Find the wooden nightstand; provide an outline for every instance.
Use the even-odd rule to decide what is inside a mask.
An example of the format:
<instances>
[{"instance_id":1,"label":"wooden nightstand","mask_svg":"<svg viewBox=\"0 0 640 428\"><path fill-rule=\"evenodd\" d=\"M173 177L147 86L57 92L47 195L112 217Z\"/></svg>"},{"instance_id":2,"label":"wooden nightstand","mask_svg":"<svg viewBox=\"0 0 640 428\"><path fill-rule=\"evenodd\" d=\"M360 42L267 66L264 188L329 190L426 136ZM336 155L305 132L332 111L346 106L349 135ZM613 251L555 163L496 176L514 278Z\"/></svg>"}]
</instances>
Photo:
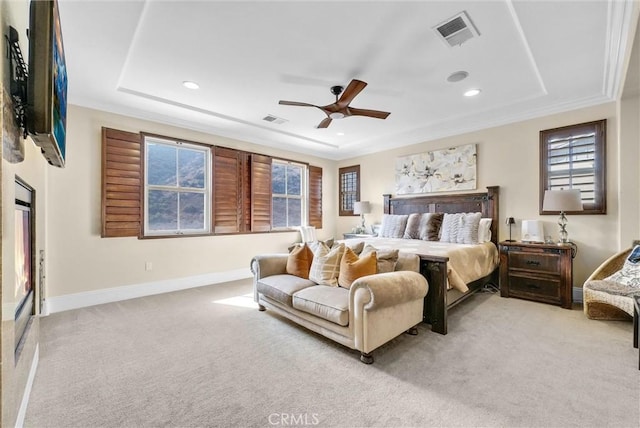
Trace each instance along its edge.
<instances>
[{"instance_id":1,"label":"wooden nightstand","mask_svg":"<svg viewBox=\"0 0 640 428\"><path fill-rule=\"evenodd\" d=\"M367 234L349 233L343 233L343 239L360 238L371 238L375 236L376 235L371 234Z\"/></svg>"},{"instance_id":2,"label":"wooden nightstand","mask_svg":"<svg viewBox=\"0 0 640 428\"><path fill-rule=\"evenodd\" d=\"M500 255L500 292L502 297L514 297L559 305L567 309L572 309L572 271L573 249L572 245L539 244L503 241L499 243Z\"/></svg>"}]
</instances>

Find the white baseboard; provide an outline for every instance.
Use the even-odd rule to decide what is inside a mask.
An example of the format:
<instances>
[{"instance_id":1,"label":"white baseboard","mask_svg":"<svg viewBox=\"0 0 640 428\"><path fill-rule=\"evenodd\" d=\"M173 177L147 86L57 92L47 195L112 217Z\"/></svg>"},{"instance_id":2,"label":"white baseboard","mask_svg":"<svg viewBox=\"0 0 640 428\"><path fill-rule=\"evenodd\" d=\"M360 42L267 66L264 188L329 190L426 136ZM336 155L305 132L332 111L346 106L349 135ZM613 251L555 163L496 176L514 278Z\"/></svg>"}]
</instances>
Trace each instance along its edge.
<instances>
[{"instance_id":1,"label":"white baseboard","mask_svg":"<svg viewBox=\"0 0 640 428\"><path fill-rule=\"evenodd\" d=\"M573 287L572 290L572 294L573 302L583 303L583 289L580 287Z\"/></svg>"},{"instance_id":2,"label":"white baseboard","mask_svg":"<svg viewBox=\"0 0 640 428\"><path fill-rule=\"evenodd\" d=\"M43 313L48 314L101 304L158 294L237 280L251 278L252 274L249 269L237 269L228 271L175 279L158 281L103 289L47 298L45 302L45 309Z\"/></svg>"},{"instance_id":3,"label":"white baseboard","mask_svg":"<svg viewBox=\"0 0 640 428\"><path fill-rule=\"evenodd\" d=\"M27 381L18 413L16 420L16 428L22 428L24 425L24 421L31 391L33 384L39 361L39 344L37 344L35 350L30 370Z\"/></svg>"}]
</instances>

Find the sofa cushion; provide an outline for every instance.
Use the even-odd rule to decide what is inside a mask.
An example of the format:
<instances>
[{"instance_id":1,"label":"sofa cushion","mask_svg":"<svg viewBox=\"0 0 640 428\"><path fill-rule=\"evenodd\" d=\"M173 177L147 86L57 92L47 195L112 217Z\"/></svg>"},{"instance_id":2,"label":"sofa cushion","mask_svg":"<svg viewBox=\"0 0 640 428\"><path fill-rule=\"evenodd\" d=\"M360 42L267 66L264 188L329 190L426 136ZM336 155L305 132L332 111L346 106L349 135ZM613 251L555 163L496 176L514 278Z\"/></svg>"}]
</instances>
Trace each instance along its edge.
<instances>
[{"instance_id":1,"label":"sofa cushion","mask_svg":"<svg viewBox=\"0 0 640 428\"><path fill-rule=\"evenodd\" d=\"M338 278L341 258L345 248L344 244L340 244L336 247L329 249L325 244L320 244L314 252L311 268L309 275L309 279L317 284L336 286L338 285Z\"/></svg>"},{"instance_id":2,"label":"sofa cushion","mask_svg":"<svg viewBox=\"0 0 640 428\"><path fill-rule=\"evenodd\" d=\"M347 326L349 322L349 290L345 288L320 285L306 288L293 294L293 307L299 310L319 317L342 326Z\"/></svg>"},{"instance_id":3,"label":"sofa cushion","mask_svg":"<svg viewBox=\"0 0 640 428\"><path fill-rule=\"evenodd\" d=\"M381 273L392 272L395 270L399 255L399 249L378 249L368 243L364 248L361 254L361 257L373 251L377 252L376 253L377 263L377 273Z\"/></svg>"},{"instance_id":4,"label":"sofa cushion","mask_svg":"<svg viewBox=\"0 0 640 428\"><path fill-rule=\"evenodd\" d=\"M367 254L360 257L354 252L350 248L346 248L341 260L338 281L338 285L348 289L355 280L363 276L372 275L377 273L377 265L376 252L372 251Z\"/></svg>"},{"instance_id":5,"label":"sofa cushion","mask_svg":"<svg viewBox=\"0 0 640 428\"><path fill-rule=\"evenodd\" d=\"M262 294L274 300L289 306L292 306L292 295L297 292L308 287L312 287L316 284L310 280L287 274L271 275L261 279L257 282L257 291Z\"/></svg>"},{"instance_id":6,"label":"sofa cushion","mask_svg":"<svg viewBox=\"0 0 640 428\"><path fill-rule=\"evenodd\" d=\"M310 248L305 243L292 249L288 256L286 267L286 273L297 276L305 279L309 279L309 272L313 258L313 254Z\"/></svg>"}]
</instances>

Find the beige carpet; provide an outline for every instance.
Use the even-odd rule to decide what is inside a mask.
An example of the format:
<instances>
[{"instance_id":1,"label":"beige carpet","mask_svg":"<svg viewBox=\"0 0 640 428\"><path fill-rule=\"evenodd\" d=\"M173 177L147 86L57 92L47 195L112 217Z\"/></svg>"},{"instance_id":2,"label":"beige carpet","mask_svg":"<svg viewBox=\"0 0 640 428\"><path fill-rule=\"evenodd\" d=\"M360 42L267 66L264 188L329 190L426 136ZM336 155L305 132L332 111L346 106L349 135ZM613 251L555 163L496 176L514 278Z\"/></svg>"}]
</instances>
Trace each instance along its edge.
<instances>
[{"instance_id":1,"label":"beige carpet","mask_svg":"<svg viewBox=\"0 0 640 428\"><path fill-rule=\"evenodd\" d=\"M570 311L545 304L502 298L495 294L481 293L451 311L448 336L432 333L426 325L420 325L418 336L402 335L376 351L374 365L361 364L358 353L342 347L273 314L251 308L249 280L58 313L42 319L40 361L25 421L26 427L169 427L370 426L387 427L406 426L561 427L634 427L640 426L640 375L637 350L632 347L632 323L587 320L579 308Z\"/></svg>"}]
</instances>

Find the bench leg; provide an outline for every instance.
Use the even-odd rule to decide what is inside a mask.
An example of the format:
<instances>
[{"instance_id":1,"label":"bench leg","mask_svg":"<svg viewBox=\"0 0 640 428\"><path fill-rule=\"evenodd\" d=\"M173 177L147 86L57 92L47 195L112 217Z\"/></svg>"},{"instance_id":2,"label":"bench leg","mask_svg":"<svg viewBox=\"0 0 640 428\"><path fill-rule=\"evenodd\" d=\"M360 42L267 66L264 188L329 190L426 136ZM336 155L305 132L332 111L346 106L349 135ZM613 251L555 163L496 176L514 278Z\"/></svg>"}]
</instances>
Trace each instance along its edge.
<instances>
[{"instance_id":1,"label":"bench leg","mask_svg":"<svg viewBox=\"0 0 640 428\"><path fill-rule=\"evenodd\" d=\"M374 359L371 353L369 353L361 352L361 356L360 359L363 363L368 364L372 364L374 361Z\"/></svg>"}]
</instances>

